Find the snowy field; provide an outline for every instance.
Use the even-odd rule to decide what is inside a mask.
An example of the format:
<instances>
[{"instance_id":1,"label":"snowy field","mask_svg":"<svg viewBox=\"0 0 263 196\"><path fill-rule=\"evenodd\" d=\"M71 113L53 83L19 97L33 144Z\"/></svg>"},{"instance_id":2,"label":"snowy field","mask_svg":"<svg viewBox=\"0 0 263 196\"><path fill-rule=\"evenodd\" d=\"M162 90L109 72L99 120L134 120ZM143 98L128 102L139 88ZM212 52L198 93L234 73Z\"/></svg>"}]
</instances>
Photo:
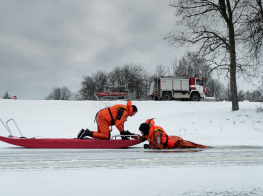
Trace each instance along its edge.
<instances>
[{"instance_id":1,"label":"snowy field","mask_svg":"<svg viewBox=\"0 0 263 196\"><path fill-rule=\"evenodd\" d=\"M212 195L263 195L263 113L256 111L258 107L263 107L262 103L239 102L240 111L231 112L231 102L187 102L173 101L167 102L145 101L134 101L131 103L138 107L138 112L135 117L130 117L125 124L125 129L138 134L138 126L149 118L155 118L156 125L163 127L168 135L177 135L187 140L214 147L210 149L182 150L178 149L168 150L144 150L142 147L144 143L125 149L104 150L44 149L25 149L0 142L0 172L1 196L18 195L22 196L67 195L191 195L195 196ZM24 136L29 137L60 138L75 138L80 129L85 128L96 130L94 119L95 114L101 109L116 104L127 104L123 101L52 101L20 100L0 100L0 117L5 123L8 119L13 118ZM0 124L0 136L8 136L8 131ZM9 124L14 136L20 136L14 124ZM115 135L119 132L115 127L111 135Z\"/></svg>"}]
</instances>

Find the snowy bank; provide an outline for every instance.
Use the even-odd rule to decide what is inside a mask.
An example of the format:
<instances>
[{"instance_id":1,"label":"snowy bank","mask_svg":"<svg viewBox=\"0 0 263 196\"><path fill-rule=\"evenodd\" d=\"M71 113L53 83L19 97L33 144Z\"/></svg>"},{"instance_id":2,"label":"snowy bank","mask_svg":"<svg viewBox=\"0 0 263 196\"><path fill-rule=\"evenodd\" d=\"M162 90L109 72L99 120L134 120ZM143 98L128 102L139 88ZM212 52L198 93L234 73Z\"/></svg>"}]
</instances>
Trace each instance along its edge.
<instances>
[{"instance_id":1,"label":"snowy bank","mask_svg":"<svg viewBox=\"0 0 263 196\"><path fill-rule=\"evenodd\" d=\"M138 128L140 124L149 118L155 118L156 125L163 127L168 135L176 135L193 142L211 146L226 145L252 145L263 146L263 112L257 112L257 108L262 107L263 103L243 102L239 103L240 110L233 112L231 109L231 102L190 102L170 101L166 102L150 101L134 101L131 103L138 107L138 112L135 117L130 117L125 124L125 129L135 133L139 134ZM88 128L92 130L96 130L96 123L94 123L94 118L96 114L100 109L111 106L115 104L126 104L126 101L58 101L36 100L6 100L2 99L0 102L0 118L5 122L9 119L13 118L24 136L29 137L60 138L75 138L79 130L83 128ZM20 136L14 124L10 121L10 127L14 136ZM8 134L3 125L0 125L0 135L7 136ZM118 130L114 127L112 135L119 134ZM1 141L0 146L9 146L9 144L5 144Z\"/></svg>"}]
</instances>

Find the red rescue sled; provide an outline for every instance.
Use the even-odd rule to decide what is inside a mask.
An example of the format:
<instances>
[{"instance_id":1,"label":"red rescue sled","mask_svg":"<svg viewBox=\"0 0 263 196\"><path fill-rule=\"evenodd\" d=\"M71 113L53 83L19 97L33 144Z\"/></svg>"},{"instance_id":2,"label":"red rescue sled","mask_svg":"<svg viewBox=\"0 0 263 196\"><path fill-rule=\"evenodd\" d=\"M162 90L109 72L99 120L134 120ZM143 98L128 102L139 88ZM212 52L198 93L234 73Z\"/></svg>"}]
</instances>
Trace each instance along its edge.
<instances>
[{"instance_id":1,"label":"red rescue sled","mask_svg":"<svg viewBox=\"0 0 263 196\"><path fill-rule=\"evenodd\" d=\"M64 148L73 149L105 149L124 148L138 144L142 142L140 138L140 135L132 135L132 137L134 137L129 140L116 139L117 137L121 138L121 136L120 135L112 136L111 140L95 139L74 139L68 138L70 139L64 138L27 138L23 136L13 118L7 121L5 126L4 121L0 120L3 124L9 133L11 135L7 137L0 136L0 141L1 141L14 145L29 148L61 148L66 149ZM14 122L21 136L22 137L17 137L13 136L9 127L7 123L11 121L12 121Z\"/></svg>"},{"instance_id":2,"label":"red rescue sled","mask_svg":"<svg viewBox=\"0 0 263 196\"><path fill-rule=\"evenodd\" d=\"M142 142L138 134L138 139L123 140L119 139L104 140L100 139L78 139L56 138L27 138L11 136L7 137L0 136L0 140L7 143L18 146L29 148L58 148L67 149L65 148L72 149L107 149L124 148L138 144ZM116 137L118 136L113 136Z\"/></svg>"},{"instance_id":3,"label":"red rescue sled","mask_svg":"<svg viewBox=\"0 0 263 196\"><path fill-rule=\"evenodd\" d=\"M100 97L119 97L119 98L123 97L123 98L128 96L128 93L126 92L97 92L97 96Z\"/></svg>"}]
</instances>

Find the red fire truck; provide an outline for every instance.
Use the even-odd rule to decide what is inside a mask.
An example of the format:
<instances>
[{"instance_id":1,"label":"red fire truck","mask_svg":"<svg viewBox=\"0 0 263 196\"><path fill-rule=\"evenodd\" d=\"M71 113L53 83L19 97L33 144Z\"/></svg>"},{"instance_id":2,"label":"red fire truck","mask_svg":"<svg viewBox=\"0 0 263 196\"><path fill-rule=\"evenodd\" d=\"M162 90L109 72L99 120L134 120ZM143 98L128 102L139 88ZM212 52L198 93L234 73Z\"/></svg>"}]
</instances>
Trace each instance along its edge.
<instances>
[{"instance_id":1,"label":"red fire truck","mask_svg":"<svg viewBox=\"0 0 263 196\"><path fill-rule=\"evenodd\" d=\"M205 92L204 79L202 78L198 78L192 77L188 79L182 78L169 77L165 77L163 78L157 78L150 83L150 95L153 100L163 100L168 101L174 99L178 99L196 101L200 101L200 99L205 97Z\"/></svg>"}]
</instances>

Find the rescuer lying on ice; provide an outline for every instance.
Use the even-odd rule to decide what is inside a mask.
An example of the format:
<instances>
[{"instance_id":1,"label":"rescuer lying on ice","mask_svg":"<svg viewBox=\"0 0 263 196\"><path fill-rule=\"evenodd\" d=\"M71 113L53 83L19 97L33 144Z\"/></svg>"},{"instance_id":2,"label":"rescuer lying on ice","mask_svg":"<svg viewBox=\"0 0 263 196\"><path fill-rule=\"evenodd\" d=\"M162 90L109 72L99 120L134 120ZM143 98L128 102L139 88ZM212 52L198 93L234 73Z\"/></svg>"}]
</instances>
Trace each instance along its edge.
<instances>
[{"instance_id":1,"label":"rescuer lying on ice","mask_svg":"<svg viewBox=\"0 0 263 196\"><path fill-rule=\"evenodd\" d=\"M142 123L139 128L140 131L142 135L142 139L143 141L148 140L149 142L149 146L148 144L144 144L144 148L156 149L171 148L208 148L208 146L200 145L201 144L196 144L190 141L184 140L180 137L176 136L168 136L162 127L158 126L155 126L155 123L153 119L150 119L146 120L146 123Z\"/></svg>"},{"instance_id":2,"label":"rescuer lying on ice","mask_svg":"<svg viewBox=\"0 0 263 196\"><path fill-rule=\"evenodd\" d=\"M131 105L131 101L129 100L128 100L126 105L119 104L100 110L96 115L95 119L97 123L97 132L90 131L89 129L84 130L83 128L80 132L79 132L77 137L78 139L82 139L86 136L93 137L91 138L106 139L110 139L110 133L112 130L112 126L110 130L110 126L111 126L115 125L120 132L121 135L134 135L134 134L124 130L124 122L126 122L128 117L130 116L134 116L137 112L137 108L135 105ZM122 139L129 139L126 137L122 137Z\"/></svg>"}]
</instances>

